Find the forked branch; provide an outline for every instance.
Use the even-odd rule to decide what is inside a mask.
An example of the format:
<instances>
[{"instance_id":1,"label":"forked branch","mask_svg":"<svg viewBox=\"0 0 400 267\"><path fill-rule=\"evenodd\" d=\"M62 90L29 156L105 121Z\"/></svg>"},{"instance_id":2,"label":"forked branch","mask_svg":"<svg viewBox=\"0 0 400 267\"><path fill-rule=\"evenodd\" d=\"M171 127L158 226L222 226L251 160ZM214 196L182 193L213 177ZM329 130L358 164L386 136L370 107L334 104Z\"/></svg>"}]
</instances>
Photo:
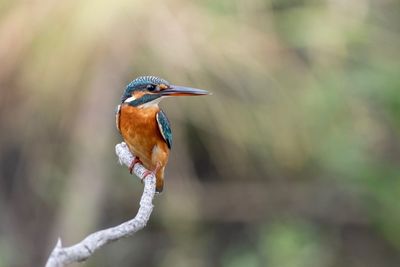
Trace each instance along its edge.
<instances>
[{"instance_id":1,"label":"forked branch","mask_svg":"<svg viewBox=\"0 0 400 267\"><path fill-rule=\"evenodd\" d=\"M145 227L149 219L153 209L153 205L152 203L155 193L156 180L154 175L152 174L143 179L147 171L140 163L136 163L134 167L133 171L138 177L144 181L144 190L140 202L140 206L138 212L134 218L117 226L102 230L91 234L80 242L70 247L63 247L60 238L50 255L46 264L46 267L62 267L72 263L84 261L90 257L94 252L109 243L131 235ZM130 152L126 144L123 142L116 145L115 149L120 163L129 166L133 160L133 156Z\"/></svg>"}]
</instances>

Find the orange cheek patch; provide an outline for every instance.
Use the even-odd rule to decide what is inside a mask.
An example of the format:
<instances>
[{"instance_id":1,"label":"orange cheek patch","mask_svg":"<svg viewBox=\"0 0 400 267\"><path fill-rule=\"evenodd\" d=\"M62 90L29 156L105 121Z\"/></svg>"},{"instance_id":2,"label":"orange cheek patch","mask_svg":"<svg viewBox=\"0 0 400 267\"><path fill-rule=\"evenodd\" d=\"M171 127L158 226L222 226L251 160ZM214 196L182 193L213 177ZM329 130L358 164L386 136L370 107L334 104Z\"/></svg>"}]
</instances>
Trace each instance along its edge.
<instances>
[{"instance_id":1,"label":"orange cheek patch","mask_svg":"<svg viewBox=\"0 0 400 267\"><path fill-rule=\"evenodd\" d=\"M137 99L141 98L144 94L145 95L146 94L142 91L135 91L133 94L134 98Z\"/></svg>"},{"instance_id":2,"label":"orange cheek patch","mask_svg":"<svg viewBox=\"0 0 400 267\"><path fill-rule=\"evenodd\" d=\"M168 86L164 84L160 84L159 86L160 90L163 90L168 89Z\"/></svg>"}]
</instances>

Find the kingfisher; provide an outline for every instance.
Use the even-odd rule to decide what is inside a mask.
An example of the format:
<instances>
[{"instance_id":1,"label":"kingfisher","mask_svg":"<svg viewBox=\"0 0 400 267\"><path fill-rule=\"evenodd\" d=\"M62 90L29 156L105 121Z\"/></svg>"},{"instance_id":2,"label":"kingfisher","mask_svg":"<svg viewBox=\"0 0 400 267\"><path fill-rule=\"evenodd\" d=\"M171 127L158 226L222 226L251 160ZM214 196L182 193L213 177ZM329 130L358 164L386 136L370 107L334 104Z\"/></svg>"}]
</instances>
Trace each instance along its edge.
<instances>
[{"instance_id":1,"label":"kingfisher","mask_svg":"<svg viewBox=\"0 0 400 267\"><path fill-rule=\"evenodd\" d=\"M129 168L129 172L132 174L134 165L140 161L148 171L144 177L152 173L156 175L156 192L162 192L164 185L164 171L168 161L169 154L172 144L172 133L169 120L158 104L162 99L173 96L192 96L209 95L208 91L200 89L182 86L172 85L167 81L161 78L153 76L142 76L135 79L127 85L121 98L121 104L117 106L116 119L116 126L130 150L135 156Z\"/></svg>"}]
</instances>

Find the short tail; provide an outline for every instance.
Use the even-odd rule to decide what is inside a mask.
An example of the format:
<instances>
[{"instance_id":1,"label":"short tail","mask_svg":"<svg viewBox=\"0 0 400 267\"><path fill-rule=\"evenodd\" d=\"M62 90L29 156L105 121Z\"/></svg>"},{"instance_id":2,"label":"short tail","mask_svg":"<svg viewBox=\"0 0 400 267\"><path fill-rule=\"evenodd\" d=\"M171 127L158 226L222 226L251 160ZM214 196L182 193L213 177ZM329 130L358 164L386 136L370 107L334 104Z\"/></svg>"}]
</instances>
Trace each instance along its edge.
<instances>
[{"instance_id":1,"label":"short tail","mask_svg":"<svg viewBox=\"0 0 400 267\"><path fill-rule=\"evenodd\" d=\"M162 178L157 178L156 181L156 191L157 193L161 193L163 191L164 185L164 179Z\"/></svg>"},{"instance_id":2,"label":"short tail","mask_svg":"<svg viewBox=\"0 0 400 267\"><path fill-rule=\"evenodd\" d=\"M161 168L160 168L156 175L156 191L157 193L161 193L163 191L164 185L164 167L163 167Z\"/></svg>"}]
</instances>

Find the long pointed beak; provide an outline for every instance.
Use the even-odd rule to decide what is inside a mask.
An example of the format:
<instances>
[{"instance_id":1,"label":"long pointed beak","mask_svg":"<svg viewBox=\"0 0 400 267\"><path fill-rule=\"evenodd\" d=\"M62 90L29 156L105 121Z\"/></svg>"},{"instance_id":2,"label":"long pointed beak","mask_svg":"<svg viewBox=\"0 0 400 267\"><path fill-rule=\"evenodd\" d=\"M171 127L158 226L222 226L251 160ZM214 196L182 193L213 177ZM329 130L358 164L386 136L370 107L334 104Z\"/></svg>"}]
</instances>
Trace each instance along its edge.
<instances>
[{"instance_id":1,"label":"long pointed beak","mask_svg":"<svg viewBox=\"0 0 400 267\"><path fill-rule=\"evenodd\" d=\"M208 91L200 89L187 87L172 85L171 84L170 88L160 91L160 94L164 96L195 96L206 95L210 95L210 93Z\"/></svg>"}]
</instances>

